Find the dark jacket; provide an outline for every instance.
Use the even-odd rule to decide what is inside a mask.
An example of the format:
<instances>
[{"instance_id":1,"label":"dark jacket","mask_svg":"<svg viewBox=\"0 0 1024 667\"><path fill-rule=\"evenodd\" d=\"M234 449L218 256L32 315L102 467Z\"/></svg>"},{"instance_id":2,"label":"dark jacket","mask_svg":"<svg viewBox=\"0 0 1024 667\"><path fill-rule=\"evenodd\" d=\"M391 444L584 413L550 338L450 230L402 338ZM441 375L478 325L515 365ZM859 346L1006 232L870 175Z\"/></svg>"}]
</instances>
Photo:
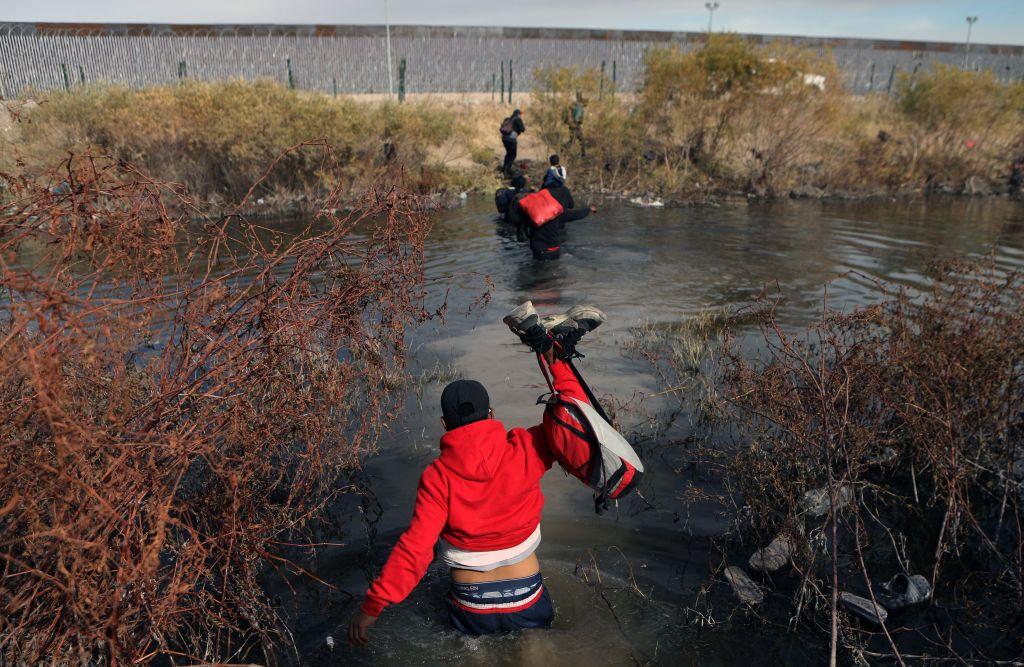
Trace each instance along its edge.
<instances>
[{"instance_id":1,"label":"dark jacket","mask_svg":"<svg viewBox=\"0 0 1024 667\"><path fill-rule=\"evenodd\" d=\"M521 117L512 117L512 122L513 132L517 135L521 134L526 131L525 125ZM517 141L517 136L507 135L502 135L502 141Z\"/></svg>"},{"instance_id":2,"label":"dark jacket","mask_svg":"<svg viewBox=\"0 0 1024 667\"><path fill-rule=\"evenodd\" d=\"M516 226L517 241L523 241L530 237L532 230L532 223L529 218L519 205L519 201L531 193L527 191L520 191L515 194L511 204L504 216L505 221Z\"/></svg>"},{"instance_id":3,"label":"dark jacket","mask_svg":"<svg viewBox=\"0 0 1024 667\"><path fill-rule=\"evenodd\" d=\"M585 205L577 208L571 193L565 185L547 188L552 195L563 207L563 213L553 220L538 228L534 228L530 237L530 245L535 255L553 251L565 242L565 223L585 219L590 213L589 206ZM526 224L530 224L528 218ZM520 211L519 207L515 208Z\"/></svg>"}]
</instances>

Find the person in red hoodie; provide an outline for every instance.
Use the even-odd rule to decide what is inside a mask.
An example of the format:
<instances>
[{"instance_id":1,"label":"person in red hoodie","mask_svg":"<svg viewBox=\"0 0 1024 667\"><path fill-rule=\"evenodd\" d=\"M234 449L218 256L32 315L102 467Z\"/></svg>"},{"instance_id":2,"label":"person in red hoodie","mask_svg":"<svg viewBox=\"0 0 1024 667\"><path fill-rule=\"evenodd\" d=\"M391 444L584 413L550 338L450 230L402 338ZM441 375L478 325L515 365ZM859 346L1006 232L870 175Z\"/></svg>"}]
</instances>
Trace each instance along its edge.
<instances>
[{"instance_id":1,"label":"person in red hoodie","mask_svg":"<svg viewBox=\"0 0 1024 667\"><path fill-rule=\"evenodd\" d=\"M435 557L435 545L439 545L438 555L451 569L452 586L446 600L450 623L464 634L479 635L521 629L550 627L555 614L535 553L541 539L540 522L544 500L539 482L555 461L552 451L590 451L590 444L566 426L567 414L559 414L560 407L546 410L541 425L507 431L494 417L485 388L477 381L464 380L450 383L441 394L442 424L447 431L440 441L440 456L427 467L420 479L411 524L398 540L379 576L370 587L363 602L350 621L348 635L351 643L364 646L369 640L367 631L386 607L403 601L420 581ZM598 309L578 306L545 326L535 312L526 313L515 322L520 338L548 363L555 391L565 397L590 403L568 361L581 337L606 320Z\"/></svg>"}]
</instances>

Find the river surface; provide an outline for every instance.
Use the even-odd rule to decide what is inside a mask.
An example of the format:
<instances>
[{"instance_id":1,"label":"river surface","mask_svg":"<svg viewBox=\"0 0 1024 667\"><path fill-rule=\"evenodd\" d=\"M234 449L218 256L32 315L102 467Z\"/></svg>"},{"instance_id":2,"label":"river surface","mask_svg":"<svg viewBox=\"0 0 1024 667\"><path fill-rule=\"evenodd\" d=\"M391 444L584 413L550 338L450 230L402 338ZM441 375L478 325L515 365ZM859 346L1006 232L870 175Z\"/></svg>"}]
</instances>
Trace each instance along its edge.
<instances>
[{"instance_id":1,"label":"river surface","mask_svg":"<svg viewBox=\"0 0 1024 667\"><path fill-rule=\"evenodd\" d=\"M639 325L681 323L707 307L741 309L768 287L781 292L780 317L785 327L797 329L820 315L826 283L830 307L847 309L879 300L877 279L912 287L925 286L924 269L935 258L991 254L1002 268L1024 267L1024 205L1004 200L945 199L921 202L817 203L803 202L657 210L610 207L571 227L561 261L539 264L494 215L489 201L472 199L459 209L440 213L427 250L427 275L446 280L430 289L433 305L448 291L448 316L416 330L411 342L414 383L401 414L365 467L376 501L362 504L365 522L348 522L342 535L322 536L345 545L323 550L307 564L321 578L345 590L361 594L409 519L419 473L437 455L439 391L454 376L477 379L488 388L496 415L508 427L534 425L542 418L535 399L546 390L535 362L501 322L502 315L529 298L542 313L560 311L584 301L605 310L610 321L582 342L580 367L598 394L611 394L636 408L622 417L649 469L640 492L607 515L595 516L590 491L555 468L542 482L546 500L539 557L558 612L552 631L483 639L463 638L445 624L443 600L448 574L436 564L406 603L387 609L372 631L372 646L354 651L345 644L345 627L356 602L314 584L297 584L296 596L281 590L282 614L289 619L299 649L295 658L305 664L619 665L624 664L722 665L821 662L823 647L747 618L721 583L709 586L710 572L723 558L711 542L728 520L709 507L685 509L679 500L686 479L671 444L681 433L645 431L643 413L656 414L668 408L652 368L623 350ZM686 612L687 607L702 608L703 591L717 599L709 618ZM766 605L789 605L787 594L768 595ZM476 302L487 287L486 276L492 285L489 303ZM355 506L338 509L338 516L352 516Z\"/></svg>"}]
</instances>

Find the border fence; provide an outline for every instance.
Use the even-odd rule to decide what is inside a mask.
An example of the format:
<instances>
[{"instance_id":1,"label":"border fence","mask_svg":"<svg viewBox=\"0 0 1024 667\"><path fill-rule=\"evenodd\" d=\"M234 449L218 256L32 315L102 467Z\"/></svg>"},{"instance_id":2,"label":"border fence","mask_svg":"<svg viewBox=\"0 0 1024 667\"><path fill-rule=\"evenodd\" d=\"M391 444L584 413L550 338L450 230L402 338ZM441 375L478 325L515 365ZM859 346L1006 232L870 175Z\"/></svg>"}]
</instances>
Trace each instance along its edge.
<instances>
[{"instance_id":1,"label":"border fence","mask_svg":"<svg viewBox=\"0 0 1024 667\"><path fill-rule=\"evenodd\" d=\"M272 78L292 87L331 93L387 93L389 88L384 26L282 25L203 25L0 23L0 96L5 98L93 83L114 83L137 87L171 83L186 78L204 80ZM650 48L675 44L686 50L705 42L706 33L688 32L422 26L391 26L393 76L405 93L495 92L499 76L518 92L532 89L534 68L555 65L601 67L622 91L634 89L641 83L645 53ZM845 84L854 92L888 91L898 72L912 72L937 62L991 71L1003 82L1024 81L1024 46L854 39L744 35L756 43L782 42L831 54L846 78Z\"/></svg>"}]
</instances>

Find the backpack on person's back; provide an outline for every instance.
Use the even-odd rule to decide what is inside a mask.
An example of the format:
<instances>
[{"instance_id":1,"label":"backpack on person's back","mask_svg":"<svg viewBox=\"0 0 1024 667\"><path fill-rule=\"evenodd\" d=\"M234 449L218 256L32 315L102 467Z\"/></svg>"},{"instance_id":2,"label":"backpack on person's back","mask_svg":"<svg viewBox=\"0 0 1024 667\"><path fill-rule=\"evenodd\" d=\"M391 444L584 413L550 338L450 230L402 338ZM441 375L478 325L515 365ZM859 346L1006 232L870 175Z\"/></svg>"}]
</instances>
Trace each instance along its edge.
<instances>
[{"instance_id":1,"label":"backpack on person's back","mask_svg":"<svg viewBox=\"0 0 1024 667\"><path fill-rule=\"evenodd\" d=\"M500 132L503 138L508 139L514 139L517 137L517 133L515 129L515 116L510 116L503 121L499 129Z\"/></svg>"}]
</instances>

